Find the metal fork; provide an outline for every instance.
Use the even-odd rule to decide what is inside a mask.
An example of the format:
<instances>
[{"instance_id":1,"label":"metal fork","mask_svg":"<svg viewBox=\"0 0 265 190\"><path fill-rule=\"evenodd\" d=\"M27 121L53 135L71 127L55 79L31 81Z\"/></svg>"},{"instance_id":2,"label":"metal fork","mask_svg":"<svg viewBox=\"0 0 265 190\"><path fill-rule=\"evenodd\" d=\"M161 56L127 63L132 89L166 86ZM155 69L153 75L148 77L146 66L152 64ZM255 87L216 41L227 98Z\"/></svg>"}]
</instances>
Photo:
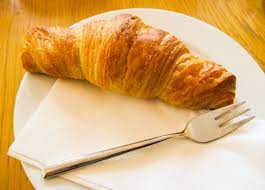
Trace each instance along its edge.
<instances>
[{"instance_id":1,"label":"metal fork","mask_svg":"<svg viewBox=\"0 0 265 190\"><path fill-rule=\"evenodd\" d=\"M73 160L67 160L49 165L41 170L44 178L52 177L71 170L103 160L137 149L156 143L167 140L173 138L177 136L183 136L191 139L195 141L200 143L204 143L209 142L224 136L245 124L251 120L255 118L255 116L248 116L248 117L235 122L233 122L233 119L245 113L251 109L248 108L240 109L245 102L246 101L230 105L216 110L205 113L194 118L190 120L183 131L164 135L132 143L114 148L94 153L87 155L81 156Z\"/></svg>"}]
</instances>

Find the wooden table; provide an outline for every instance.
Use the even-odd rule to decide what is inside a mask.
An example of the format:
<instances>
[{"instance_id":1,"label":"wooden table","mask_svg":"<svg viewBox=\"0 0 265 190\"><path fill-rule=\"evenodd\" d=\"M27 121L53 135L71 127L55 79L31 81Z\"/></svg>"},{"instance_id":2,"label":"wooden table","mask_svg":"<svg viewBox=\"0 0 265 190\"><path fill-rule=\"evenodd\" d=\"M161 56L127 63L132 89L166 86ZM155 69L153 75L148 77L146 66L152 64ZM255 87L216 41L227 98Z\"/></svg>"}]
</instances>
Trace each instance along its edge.
<instances>
[{"instance_id":1,"label":"wooden table","mask_svg":"<svg viewBox=\"0 0 265 190\"><path fill-rule=\"evenodd\" d=\"M19 52L23 35L33 26L42 25L53 25L68 26L80 20L96 14L112 10L137 7L144 7L165 9L183 13L200 19L213 25L226 33L242 45L256 60L262 69L265 70L265 0L166 0L154 0L146 1L136 0L132 1L128 0L121 1L109 0L55 0L51 1L47 0L1 0L0 3L0 190L19 189L33 189L22 168L20 162L6 155L8 149L14 138L13 133L13 111L16 94L24 72L20 64Z\"/></svg>"}]
</instances>

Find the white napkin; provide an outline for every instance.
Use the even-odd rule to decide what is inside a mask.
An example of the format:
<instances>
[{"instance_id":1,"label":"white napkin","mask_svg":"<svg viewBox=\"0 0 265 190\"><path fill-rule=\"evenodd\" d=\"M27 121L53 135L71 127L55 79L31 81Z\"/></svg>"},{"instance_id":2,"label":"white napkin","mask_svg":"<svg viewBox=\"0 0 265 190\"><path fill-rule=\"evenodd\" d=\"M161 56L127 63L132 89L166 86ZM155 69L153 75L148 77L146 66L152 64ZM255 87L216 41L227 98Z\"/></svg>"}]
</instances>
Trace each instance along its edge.
<instances>
[{"instance_id":1,"label":"white napkin","mask_svg":"<svg viewBox=\"0 0 265 190\"><path fill-rule=\"evenodd\" d=\"M40 168L55 162L73 158L80 155L91 153L159 135L182 130L189 119L193 117L198 113L189 110L179 109L169 106L157 100L143 100L122 96L109 92L105 92L86 82L67 80L57 80L47 96L10 148L9 155ZM265 165L263 161L265 157L265 122L256 120L249 127L245 127L222 139L208 144L199 144L183 139L175 139L132 152L88 166L60 176L88 187L98 188L103 187L114 189L174 189L178 188L185 189L260 189L265 189Z\"/></svg>"}]
</instances>

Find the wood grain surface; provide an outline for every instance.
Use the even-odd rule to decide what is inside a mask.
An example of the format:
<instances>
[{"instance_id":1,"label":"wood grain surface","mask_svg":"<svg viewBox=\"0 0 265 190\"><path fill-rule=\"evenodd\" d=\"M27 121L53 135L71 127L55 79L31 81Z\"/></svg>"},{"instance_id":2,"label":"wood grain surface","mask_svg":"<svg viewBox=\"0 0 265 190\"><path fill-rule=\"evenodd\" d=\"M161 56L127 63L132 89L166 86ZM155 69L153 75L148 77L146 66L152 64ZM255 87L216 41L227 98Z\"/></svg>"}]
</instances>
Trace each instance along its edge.
<instances>
[{"instance_id":1,"label":"wood grain surface","mask_svg":"<svg viewBox=\"0 0 265 190\"><path fill-rule=\"evenodd\" d=\"M238 42L252 55L263 70L265 70L265 0L164 0L130 0L60 0L55 0L51 1L47 0L0 0L0 190L6 190L33 189L33 187L27 178L19 161L6 156L8 148L14 139L13 130L13 111L16 94L24 72L20 64L19 51L21 47L22 37L31 27L39 25L53 25L68 26L80 20L99 13L117 9L141 7L157 8L170 10L186 14L202 20L218 28L226 33Z\"/></svg>"}]
</instances>

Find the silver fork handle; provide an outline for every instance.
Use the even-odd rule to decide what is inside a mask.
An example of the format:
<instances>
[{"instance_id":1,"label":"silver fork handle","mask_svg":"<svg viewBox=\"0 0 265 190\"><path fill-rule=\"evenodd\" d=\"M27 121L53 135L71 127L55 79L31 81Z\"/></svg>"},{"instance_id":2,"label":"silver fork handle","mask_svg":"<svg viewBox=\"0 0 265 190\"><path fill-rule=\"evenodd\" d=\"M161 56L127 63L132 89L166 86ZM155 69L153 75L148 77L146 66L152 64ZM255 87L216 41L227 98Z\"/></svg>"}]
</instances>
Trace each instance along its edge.
<instances>
[{"instance_id":1,"label":"silver fork handle","mask_svg":"<svg viewBox=\"0 0 265 190\"><path fill-rule=\"evenodd\" d=\"M124 153L144 147L150 145L163 141L170 139L179 135L181 136L184 134L181 132L179 133L173 133L160 136L140 141L121 146L114 148L102 151L101 151L87 155L81 156L77 158L71 160L67 160L49 165L41 170L44 178L48 178L53 177L65 172L85 166L90 164L110 158Z\"/></svg>"}]
</instances>

